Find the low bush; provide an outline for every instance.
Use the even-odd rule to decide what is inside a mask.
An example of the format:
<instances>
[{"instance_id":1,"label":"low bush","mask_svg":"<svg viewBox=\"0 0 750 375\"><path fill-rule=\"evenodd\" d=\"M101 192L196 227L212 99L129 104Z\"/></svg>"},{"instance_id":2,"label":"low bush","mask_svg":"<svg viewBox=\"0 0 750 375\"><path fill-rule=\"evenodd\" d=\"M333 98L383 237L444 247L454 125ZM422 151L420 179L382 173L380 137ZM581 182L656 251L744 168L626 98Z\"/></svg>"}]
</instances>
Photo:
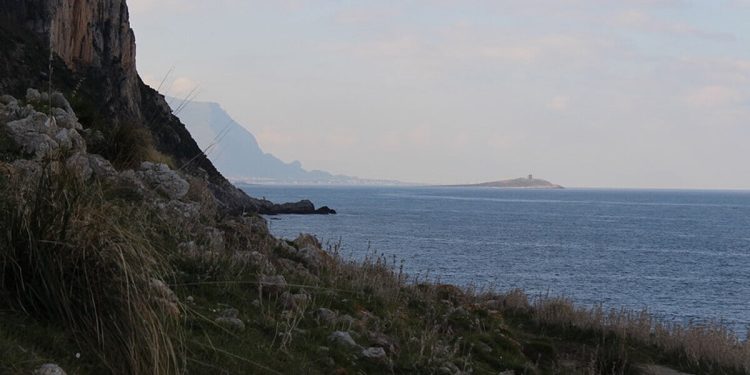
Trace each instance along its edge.
<instances>
[{"instance_id":1,"label":"low bush","mask_svg":"<svg viewBox=\"0 0 750 375\"><path fill-rule=\"evenodd\" d=\"M148 161L162 163L174 168L175 166L173 159L158 151L155 146L151 133L146 129L140 126L132 124L113 124L115 125L101 126L95 130L102 132L101 138L106 141L97 142L89 140L90 152L102 155L107 159L111 161L114 166L120 169L136 168L144 161Z\"/></svg>"}]
</instances>

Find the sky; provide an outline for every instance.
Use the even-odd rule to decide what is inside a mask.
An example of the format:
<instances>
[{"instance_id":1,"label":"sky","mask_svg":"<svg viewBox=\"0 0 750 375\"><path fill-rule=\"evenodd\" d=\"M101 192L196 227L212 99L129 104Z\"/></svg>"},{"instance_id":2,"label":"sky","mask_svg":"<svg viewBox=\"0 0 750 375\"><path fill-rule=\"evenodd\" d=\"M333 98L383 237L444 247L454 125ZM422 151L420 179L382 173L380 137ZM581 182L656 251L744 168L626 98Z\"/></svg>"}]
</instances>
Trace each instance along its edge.
<instances>
[{"instance_id":1,"label":"sky","mask_svg":"<svg viewBox=\"0 0 750 375\"><path fill-rule=\"evenodd\" d=\"M129 0L131 25L136 33L138 70L145 82L156 87L167 77L161 91L181 98L195 92L195 100L216 102L257 137L263 149L286 161L300 160L305 168L368 178L428 183L472 183L532 175L571 187L694 188L750 189L750 0L610 0L506 1L434 0L430 1L182 0Z\"/></svg>"}]
</instances>

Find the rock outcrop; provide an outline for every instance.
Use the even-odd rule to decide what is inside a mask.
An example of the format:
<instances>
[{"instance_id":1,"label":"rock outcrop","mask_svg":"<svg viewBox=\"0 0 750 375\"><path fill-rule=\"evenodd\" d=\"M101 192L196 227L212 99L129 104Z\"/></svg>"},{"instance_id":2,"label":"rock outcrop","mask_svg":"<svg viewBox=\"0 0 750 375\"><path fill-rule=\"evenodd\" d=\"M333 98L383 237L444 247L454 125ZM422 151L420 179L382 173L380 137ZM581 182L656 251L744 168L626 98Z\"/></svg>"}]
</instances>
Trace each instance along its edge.
<instances>
[{"instance_id":1,"label":"rock outcrop","mask_svg":"<svg viewBox=\"0 0 750 375\"><path fill-rule=\"evenodd\" d=\"M43 45L50 48L72 72L84 74L95 70L101 72L99 78L106 78L105 86L111 88L101 93L106 96L105 101L120 101L117 111L126 111L130 115L139 116L140 96L140 82L136 69L136 53L134 33L129 24L129 15L126 0L104 0L98 1L76 0L2 0L0 4L0 18L8 24L31 32L39 38Z\"/></svg>"},{"instance_id":2,"label":"rock outcrop","mask_svg":"<svg viewBox=\"0 0 750 375\"><path fill-rule=\"evenodd\" d=\"M60 366L56 364L48 363L49 364L44 364L35 370L34 369L33 375L66 375L66 373Z\"/></svg>"},{"instance_id":3,"label":"rock outcrop","mask_svg":"<svg viewBox=\"0 0 750 375\"><path fill-rule=\"evenodd\" d=\"M230 213L257 212L266 214L283 213L333 213L324 209L315 210L303 204L279 205L249 197L224 178L203 153L179 119L173 115L163 96L143 83L136 70L135 58L136 54L135 35L130 26L126 0L0 0L0 92L52 104L56 109L53 114L58 126L68 130L58 134L42 131L45 124L39 122L41 117L29 119L30 124L16 124L17 131L33 127L35 139L28 138L21 142L37 145L38 149L27 149L41 156L58 147L60 142L76 142L76 132L92 132L106 143L108 139L98 132L120 126L147 129L157 150L170 157L181 171L206 181L220 208ZM75 105L70 105L60 93L47 96L35 90L27 92L27 87L46 88L50 86L75 98ZM73 107L80 107L79 118L73 114ZM83 169L84 163L79 157L76 161Z\"/></svg>"},{"instance_id":4,"label":"rock outcrop","mask_svg":"<svg viewBox=\"0 0 750 375\"><path fill-rule=\"evenodd\" d=\"M302 200L298 202L277 204L266 200L258 200L257 203L261 212L269 214L320 214L325 215L332 214L336 214L336 211L326 206L321 207L316 209L313 203L308 200Z\"/></svg>"}]
</instances>

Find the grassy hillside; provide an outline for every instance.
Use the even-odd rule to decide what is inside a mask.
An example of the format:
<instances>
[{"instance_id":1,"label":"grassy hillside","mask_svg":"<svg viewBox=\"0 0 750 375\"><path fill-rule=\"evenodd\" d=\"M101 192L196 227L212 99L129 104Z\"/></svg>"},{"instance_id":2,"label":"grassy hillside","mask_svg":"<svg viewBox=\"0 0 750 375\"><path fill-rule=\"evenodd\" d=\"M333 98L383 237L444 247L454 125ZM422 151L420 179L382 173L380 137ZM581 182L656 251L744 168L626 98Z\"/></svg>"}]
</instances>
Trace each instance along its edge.
<instances>
[{"instance_id":1,"label":"grassy hillside","mask_svg":"<svg viewBox=\"0 0 750 375\"><path fill-rule=\"evenodd\" d=\"M358 260L344 259L337 247L323 249L313 235L302 235L292 242L270 236L263 218L253 215L232 215L220 211L205 181L154 163L135 163L130 160L155 161L147 149L113 165L88 153L81 145L40 148L33 154L19 144L17 121L46 121L52 109L5 98L0 105L0 300L0 373L31 373L44 363L56 363L69 374L280 374L383 374L631 374L644 372L645 365L657 364L692 373L741 374L750 370L750 346L719 327L664 325L645 313L578 308L565 299L546 297L530 298L521 291L496 291L467 289L411 278L402 273L399 261L374 255ZM42 136L50 129L44 127L31 135Z\"/></svg>"}]
</instances>

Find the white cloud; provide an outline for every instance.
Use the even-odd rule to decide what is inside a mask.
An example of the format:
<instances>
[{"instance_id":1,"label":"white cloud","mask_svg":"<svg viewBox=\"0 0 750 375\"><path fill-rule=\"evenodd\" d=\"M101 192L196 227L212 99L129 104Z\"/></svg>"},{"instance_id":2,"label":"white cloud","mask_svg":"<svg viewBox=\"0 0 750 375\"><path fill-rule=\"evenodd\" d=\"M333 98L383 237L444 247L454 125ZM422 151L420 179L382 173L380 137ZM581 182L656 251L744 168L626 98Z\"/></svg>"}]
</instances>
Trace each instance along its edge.
<instances>
[{"instance_id":1,"label":"white cloud","mask_svg":"<svg viewBox=\"0 0 750 375\"><path fill-rule=\"evenodd\" d=\"M729 33L707 30L695 26L683 21L665 20L656 18L644 11L636 10L627 10L616 15L615 18L617 24L621 26L639 31L645 32L665 34L677 36L684 36L708 39L719 41L735 41L737 37Z\"/></svg>"},{"instance_id":2,"label":"white cloud","mask_svg":"<svg viewBox=\"0 0 750 375\"><path fill-rule=\"evenodd\" d=\"M739 91L731 87L719 85L710 85L691 90L686 97L687 102L691 105L710 108L722 107L735 105L742 102L743 97Z\"/></svg>"},{"instance_id":3,"label":"white cloud","mask_svg":"<svg viewBox=\"0 0 750 375\"><path fill-rule=\"evenodd\" d=\"M559 95L561 96L556 96L551 99L548 104L548 108L558 111L563 111L567 109L568 109L569 102L569 98L567 96L563 96Z\"/></svg>"},{"instance_id":4,"label":"white cloud","mask_svg":"<svg viewBox=\"0 0 750 375\"><path fill-rule=\"evenodd\" d=\"M187 98L190 96L195 96L199 88L199 84L189 77L182 76L174 78L169 77L165 77L158 79L154 76L150 74L143 74L141 77L145 84L165 95L177 98Z\"/></svg>"}]
</instances>

